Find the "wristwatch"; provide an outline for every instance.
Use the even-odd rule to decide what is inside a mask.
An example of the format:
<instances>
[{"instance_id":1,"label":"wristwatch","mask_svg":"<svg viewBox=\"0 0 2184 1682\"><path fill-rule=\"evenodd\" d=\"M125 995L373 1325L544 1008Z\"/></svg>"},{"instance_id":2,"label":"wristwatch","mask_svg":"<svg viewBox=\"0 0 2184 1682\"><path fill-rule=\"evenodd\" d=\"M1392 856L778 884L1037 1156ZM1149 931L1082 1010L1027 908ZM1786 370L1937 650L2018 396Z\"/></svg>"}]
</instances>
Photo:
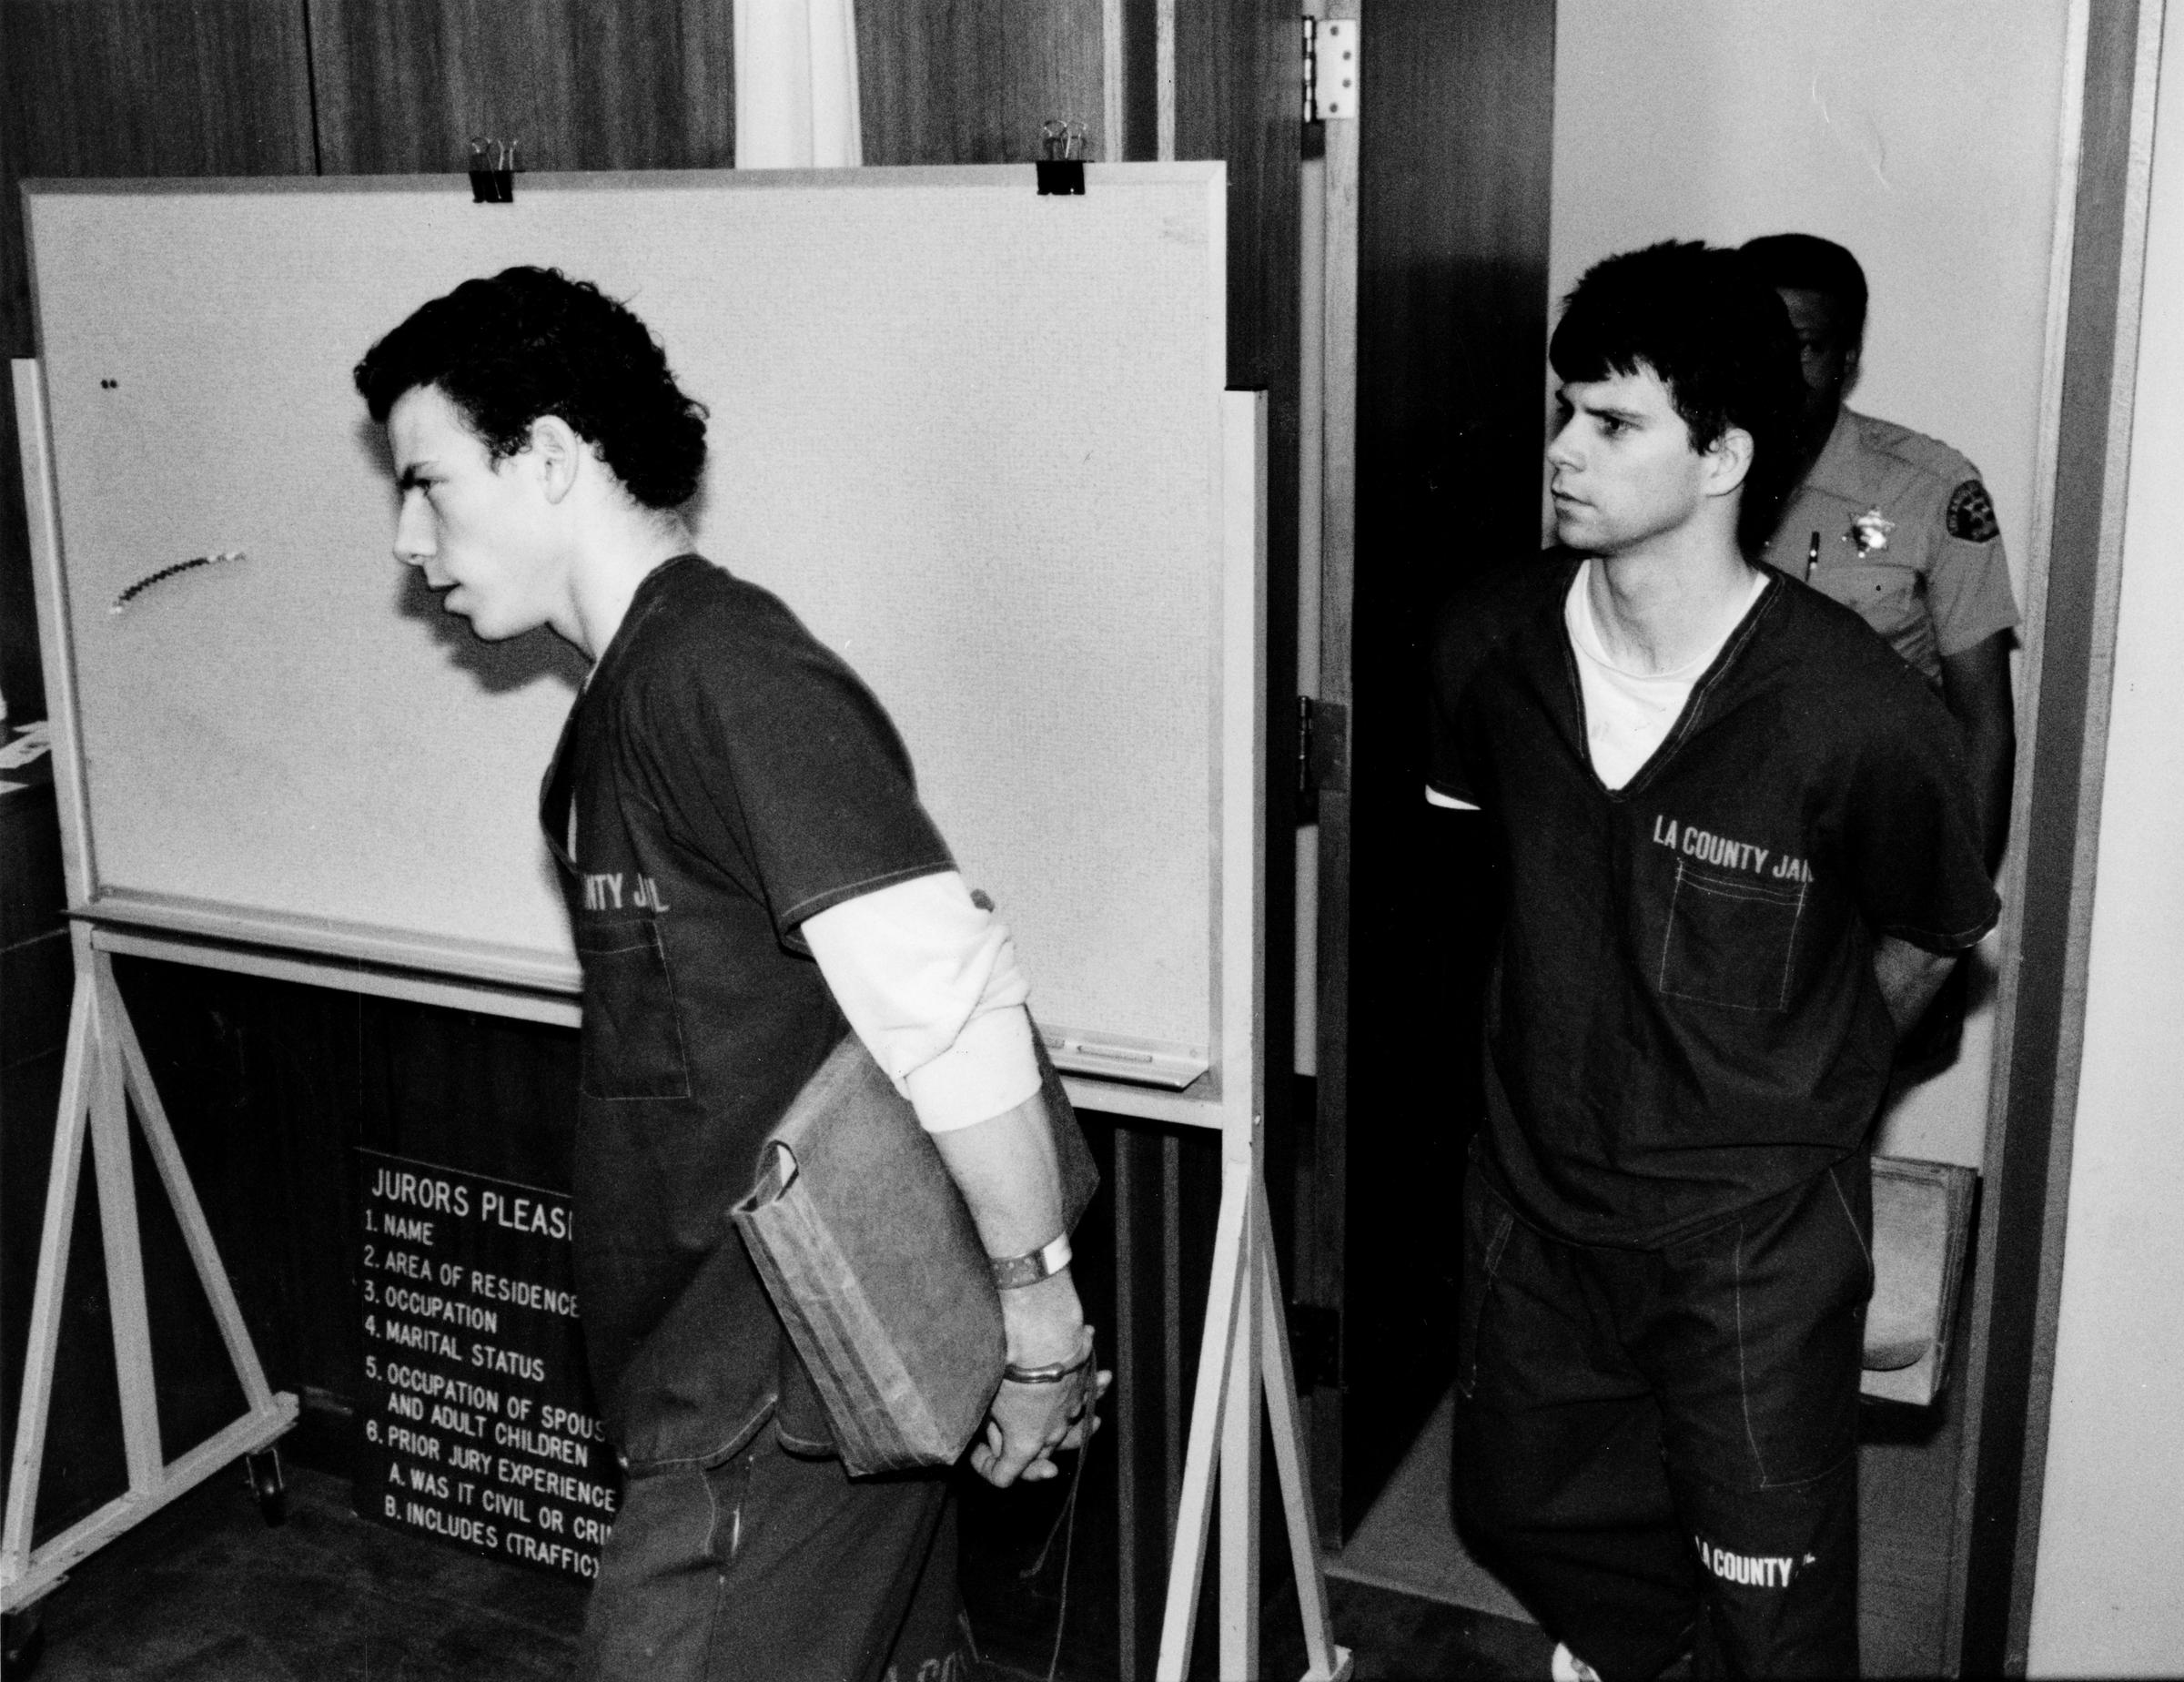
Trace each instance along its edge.
<instances>
[{"instance_id":1,"label":"wristwatch","mask_svg":"<svg viewBox=\"0 0 2184 1682\"><path fill-rule=\"evenodd\" d=\"M1067 1233L1063 1233L1038 1249L1024 1254L1007 1257L988 1257L994 1282L997 1289L1007 1290L1027 1286L1060 1272L1071 1263L1072 1254Z\"/></svg>"}]
</instances>

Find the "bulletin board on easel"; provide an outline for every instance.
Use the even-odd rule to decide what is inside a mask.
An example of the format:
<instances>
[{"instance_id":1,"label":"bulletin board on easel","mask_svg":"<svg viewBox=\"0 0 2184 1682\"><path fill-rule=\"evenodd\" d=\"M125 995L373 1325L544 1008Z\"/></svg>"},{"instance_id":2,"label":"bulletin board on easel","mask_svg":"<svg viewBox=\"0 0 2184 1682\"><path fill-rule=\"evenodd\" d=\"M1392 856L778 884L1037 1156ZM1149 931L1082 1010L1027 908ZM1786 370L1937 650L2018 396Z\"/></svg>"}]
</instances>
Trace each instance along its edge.
<instances>
[{"instance_id":1,"label":"bulletin board on easel","mask_svg":"<svg viewBox=\"0 0 2184 1682\"><path fill-rule=\"evenodd\" d=\"M513 988L572 992L577 970L535 814L537 781L581 673L547 633L489 648L389 556L393 501L383 445L349 383L355 359L416 305L472 275L522 262L556 265L629 300L663 341L680 380L710 409L711 461L693 521L707 555L778 593L872 684L909 742L924 795L971 880L999 901L1034 977L1041 1023L1097 1108L1172 1120L1249 1123L1254 1105L1259 712L1249 502L1224 419L1226 269L1222 165L1092 166L1083 198L1039 197L1026 167L521 177L514 205L473 205L460 177L32 183L25 187L58 537L52 599L69 672L58 742L82 833L83 908L105 922Z\"/></svg>"}]
</instances>

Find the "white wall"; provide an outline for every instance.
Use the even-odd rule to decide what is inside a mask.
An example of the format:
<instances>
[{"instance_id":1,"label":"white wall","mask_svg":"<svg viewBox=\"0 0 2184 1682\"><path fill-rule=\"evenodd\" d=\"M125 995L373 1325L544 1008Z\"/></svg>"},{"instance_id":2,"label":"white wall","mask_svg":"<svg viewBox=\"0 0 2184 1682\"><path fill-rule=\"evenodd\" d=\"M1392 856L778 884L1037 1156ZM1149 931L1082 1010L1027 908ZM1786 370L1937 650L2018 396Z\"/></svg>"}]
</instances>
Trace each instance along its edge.
<instances>
[{"instance_id":1,"label":"white wall","mask_svg":"<svg viewBox=\"0 0 2184 1682\"><path fill-rule=\"evenodd\" d=\"M2166 21L2125 541L2118 647L2101 811L2081 1076L2075 1129L2059 1326L2029 1652L2033 1676L2175 1676L2184 1672L2184 313L2174 306L2184 294L2184 7L2172 0Z\"/></svg>"},{"instance_id":2,"label":"white wall","mask_svg":"<svg viewBox=\"0 0 2184 1682\"><path fill-rule=\"evenodd\" d=\"M1873 292L1857 407L1946 440L1979 464L1997 507L2022 604L2026 599L2068 11L2062 0L1561 0L1558 10L1551 282L1558 303L1587 265L1612 253L1671 237L1731 243L1772 231L1809 231L1840 241L1860 257ZM1991 1007L1974 1017L1956 1066L1898 1101L1883 1132L1887 1150L1977 1165L1982 1160L1992 1028Z\"/></svg>"}]
</instances>

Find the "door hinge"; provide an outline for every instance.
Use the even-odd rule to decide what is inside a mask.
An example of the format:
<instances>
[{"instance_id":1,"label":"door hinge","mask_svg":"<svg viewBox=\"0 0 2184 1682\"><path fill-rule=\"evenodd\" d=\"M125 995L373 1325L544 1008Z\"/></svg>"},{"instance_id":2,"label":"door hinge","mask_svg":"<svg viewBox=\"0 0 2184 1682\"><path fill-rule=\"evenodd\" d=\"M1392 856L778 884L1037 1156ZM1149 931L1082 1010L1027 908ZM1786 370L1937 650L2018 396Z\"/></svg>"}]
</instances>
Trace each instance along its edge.
<instances>
[{"instance_id":1,"label":"door hinge","mask_svg":"<svg viewBox=\"0 0 2184 1682\"><path fill-rule=\"evenodd\" d=\"M1300 824L1317 821L1321 791L1341 792L1348 788L1348 720L1346 705L1300 695L1298 700L1298 731L1296 773L1296 801L1298 820Z\"/></svg>"},{"instance_id":2,"label":"door hinge","mask_svg":"<svg viewBox=\"0 0 2184 1682\"><path fill-rule=\"evenodd\" d=\"M1316 1388L1340 1385L1340 1316L1339 1309L1293 1302L1287 1304L1285 1315L1297 1394L1306 1394Z\"/></svg>"},{"instance_id":3,"label":"door hinge","mask_svg":"<svg viewBox=\"0 0 2184 1682\"><path fill-rule=\"evenodd\" d=\"M1321 18L1308 16L1302 19L1303 62L1302 72L1302 110L1305 122L1353 119L1358 116L1361 86L1360 25L1356 18Z\"/></svg>"}]
</instances>

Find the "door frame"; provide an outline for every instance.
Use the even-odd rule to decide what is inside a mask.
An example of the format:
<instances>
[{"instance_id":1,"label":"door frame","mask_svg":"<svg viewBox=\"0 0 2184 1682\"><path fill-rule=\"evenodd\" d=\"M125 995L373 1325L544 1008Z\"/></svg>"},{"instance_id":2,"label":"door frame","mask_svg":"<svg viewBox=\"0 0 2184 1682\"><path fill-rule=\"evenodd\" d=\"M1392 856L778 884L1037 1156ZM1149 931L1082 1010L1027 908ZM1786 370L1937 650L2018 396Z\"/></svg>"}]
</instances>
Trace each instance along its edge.
<instances>
[{"instance_id":1,"label":"door frame","mask_svg":"<svg viewBox=\"0 0 2184 1682\"><path fill-rule=\"evenodd\" d=\"M2022 1675L2026 1667L2059 1308L2103 778L2117 632L2154 116L2165 0L2072 0L2042 410L2036 546L2029 580L2022 712L2027 722L2017 773L2012 831L2023 838L2001 886L2005 904L1994 1057L1964 1385L1966 1427L1949 1559L1952 1611L1945 1649L1952 1674Z\"/></svg>"}]
</instances>

